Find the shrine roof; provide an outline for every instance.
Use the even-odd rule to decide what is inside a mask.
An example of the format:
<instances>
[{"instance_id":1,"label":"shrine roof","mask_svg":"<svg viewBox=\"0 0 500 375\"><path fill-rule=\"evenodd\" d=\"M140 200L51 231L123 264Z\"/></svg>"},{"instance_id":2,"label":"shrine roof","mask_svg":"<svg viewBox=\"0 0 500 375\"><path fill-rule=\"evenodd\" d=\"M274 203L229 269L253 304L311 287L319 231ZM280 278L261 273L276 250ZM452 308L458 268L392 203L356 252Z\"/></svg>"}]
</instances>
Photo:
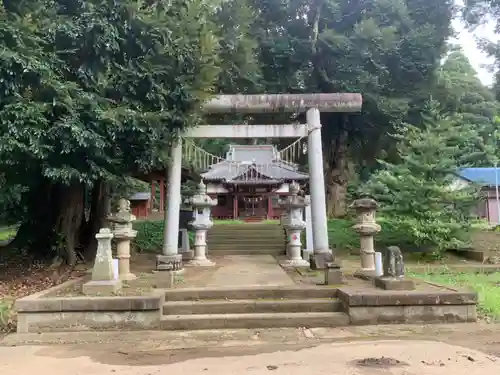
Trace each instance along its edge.
<instances>
[{"instance_id":1,"label":"shrine roof","mask_svg":"<svg viewBox=\"0 0 500 375\"><path fill-rule=\"evenodd\" d=\"M225 181L231 183L274 183L286 180L295 180L299 181L308 180L309 176L306 174L298 171L297 167L280 160L275 147L271 145L232 145L227 155L226 160L220 163L212 165L209 170L201 175L204 180L213 181ZM247 174L250 178L244 178Z\"/></svg>"},{"instance_id":2,"label":"shrine roof","mask_svg":"<svg viewBox=\"0 0 500 375\"><path fill-rule=\"evenodd\" d=\"M254 162L257 164L267 164L277 159L277 151L275 147L271 145L231 145L228 154L227 160L230 160L234 162Z\"/></svg>"},{"instance_id":3,"label":"shrine roof","mask_svg":"<svg viewBox=\"0 0 500 375\"><path fill-rule=\"evenodd\" d=\"M151 197L151 193L149 192L137 192L135 193L129 197L129 200L132 201L146 201L150 199Z\"/></svg>"}]
</instances>

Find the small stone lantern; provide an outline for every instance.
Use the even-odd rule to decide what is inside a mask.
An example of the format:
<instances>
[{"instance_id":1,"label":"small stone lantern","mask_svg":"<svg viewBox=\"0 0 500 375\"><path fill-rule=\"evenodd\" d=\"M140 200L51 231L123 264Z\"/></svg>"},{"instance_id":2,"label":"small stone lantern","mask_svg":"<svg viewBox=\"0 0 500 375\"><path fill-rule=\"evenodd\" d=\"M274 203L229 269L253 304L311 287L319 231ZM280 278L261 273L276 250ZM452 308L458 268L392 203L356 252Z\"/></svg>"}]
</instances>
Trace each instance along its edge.
<instances>
[{"instance_id":1,"label":"small stone lantern","mask_svg":"<svg viewBox=\"0 0 500 375\"><path fill-rule=\"evenodd\" d=\"M195 230L194 257L186 264L193 266L213 266L215 263L207 259L206 254L206 234L208 229L212 228L213 222L211 219L211 208L217 205L217 199L213 199L206 194L206 187L204 183L200 181L197 194L189 199L189 203L193 208L193 220L189 223Z\"/></svg>"},{"instance_id":2,"label":"small stone lantern","mask_svg":"<svg viewBox=\"0 0 500 375\"><path fill-rule=\"evenodd\" d=\"M282 265L292 267L309 267L309 262L302 258L301 249L301 233L306 227L306 223L303 219L303 209L310 204L309 197L303 197L298 195L300 188L298 184L294 182L290 186L290 191L291 195L281 202L280 201L280 206L286 210L286 214L282 216L281 224L286 231L288 236L287 253L287 258Z\"/></svg>"},{"instance_id":3,"label":"small stone lantern","mask_svg":"<svg viewBox=\"0 0 500 375\"><path fill-rule=\"evenodd\" d=\"M375 270L375 260L374 239L374 235L380 232L381 226L375 222L375 214L378 206L376 201L370 198L363 198L354 201L351 207L356 211L357 221L353 228L360 236L360 246L361 268L358 273L362 276L374 276Z\"/></svg>"},{"instance_id":4,"label":"small stone lantern","mask_svg":"<svg viewBox=\"0 0 500 375\"><path fill-rule=\"evenodd\" d=\"M115 215L108 217L109 222L113 223L113 234L116 241L117 249L117 254L119 269L119 277L121 281L133 280L137 277L130 272L130 243L137 235L137 231L132 229L132 224L137 218L130 212L130 201L123 198L119 200L118 211Z\"/></svg>"}]
</instances>

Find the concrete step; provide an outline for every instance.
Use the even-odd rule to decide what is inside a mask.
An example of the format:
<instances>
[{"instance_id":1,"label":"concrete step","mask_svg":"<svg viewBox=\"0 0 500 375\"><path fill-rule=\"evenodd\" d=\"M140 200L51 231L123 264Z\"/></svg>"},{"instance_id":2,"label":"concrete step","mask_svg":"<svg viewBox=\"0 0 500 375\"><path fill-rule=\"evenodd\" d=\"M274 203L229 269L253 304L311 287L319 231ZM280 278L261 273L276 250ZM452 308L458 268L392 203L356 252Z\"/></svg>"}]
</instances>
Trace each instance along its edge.
<instances>
[{"instance_id":1,"label":"concrete step","mask_svg":"<svg viewBox=\"0 0 500 375\"><path fill-rule=\"evenodd\" d=\"M269 250L276 251L285 249L285 244L250 244L252 243L244 244L236 244L232 243L222 244L216 244L208 243L207 246L208 250Z\"/></svg>"},{"instance_id":2,"label":"concrete step","mask_svg":"<svg viewBox=\"0 0 500 375\"><path fill-rule=\"evenodd\" d=\"M245 228L245 226L235 226L229 227L219 228L215 226L211 228L209 233L223 233L232 232L236 231L244 233L251 232L272 233L277 232L283 232L282 228L278 226L270 227L260 227L252 225L250 228Z\"/></svg>"},{"instance_id":3,"label":"concrete step","mask_svg":"<svg viewBox=\"0 0 500 375\"><path fill-rule=\"evenodd\" d=\"M256 228L280 228L280 225L278 220L275 221L270 223L248 223L226 224L222 224L215 222L215 224L213 228L219 229L230 228L251 229Z\"/></svg>"},{"instance_id":4,"label":"concrete step","mask_svg":"<svg viewBox=\"0 0 500 375\"><path fill-rule=\"evenodd\" d=\"M221 233L209 233L207 234L207 238L243 238L241 237L248 238L262 237L269 238L283 238L285 237L283 232L277 233L271 233L249 232L245 232L231 231L233 232Z\"/></svg>"},{"instance_id":5,"label":"concrete step","mask_svg":"<svg viewBox=\"0 0 500 375\"><path fill-rule=\"evenodd\" d=\"M160 324L162 329L167 330L195 330L218 329L245 329L264 328L299 327L311 328L316 327L336 327L347 326L349 323L349 316L341 312L305 312L300 313L278 313L244 314L211 314L189 315L174 315L162 316Z\"/></svg>"},{"instance_id":6,"label":"concrete step","mask_svg":"<svg viewBox=\"0 0 500 375\"><path fill-rule=\"evenodd\" d=\"M288 286L282 285L271 285L267 286L249 286L227 287L188 288L170 289L165 291L165 302L176 301L220 300L254 300L261 299L265 300L298 299L328 299L337 297L337 289L333 287L323 286L314 286L312 287L300 285L292 285Z\"/></svg>"},{"instance_id":7,"label":"concrete step","mask_svg":"<svg viewBox=\"0 0 500 375\"><path fill-rule=\"evenodd\" d=\"M219 249L209 249L208 255L220 256L229 255L269 255L276 256L285 254L285 249L241 249L237 248L229 249Z\"/></svg>"},{"instance_id":8,"label":"concrete step","mask_svg":"<svg viewBox=\"0 0 500 375\"><path fill-rule=\"evenodd\" d=\"M256 236L251 237L247 236L217 237L207 237L207 241L214 242L246 242L251 241L252 243L267 242L278 242L283 243L285 242L285 238L276 237Z\"/></svg>"},{"instance_id":9,"label":"concrete step","mask_svg":"<svg viewBox=\"0 0 500 375\"><path fill-rule=\"evenodd\" d=\"M323 299L292 299L270 300L212 300L190 301L171 301L163 305L163 315L169 315L209 314L238 314L261 313L289 313L312 312L338 312L341 308L341 302L335 298L327 298Z\"/></svg>"},{"instance_id":10,"label":"concrete step","mask_svg":"<svg viewBox=\"0 0 500 375\"><path fill-rule=\"evenodd\" d=\"M211 233L207 234L207 238L243 238L241 237L248 238L255 238L259 237L264 238L284 238L284 234L283 232L277 233L272 233L250 232L245 232L231 231L233 232L221 233Z\"/></svg>"},{"instance_id":11,"label":"concrete step","mask_svg":"<svg viewBox=\"0 0 500 375\"><path fill-rule=\"evenodd\" d=\"M211 242L207 241L208 248L249 248L253 249L258 248L278 248L285 249L285 242L250 242L252 241L245 242L230 242L232 241L225 242Z\"/></svg>"}]
</instances>

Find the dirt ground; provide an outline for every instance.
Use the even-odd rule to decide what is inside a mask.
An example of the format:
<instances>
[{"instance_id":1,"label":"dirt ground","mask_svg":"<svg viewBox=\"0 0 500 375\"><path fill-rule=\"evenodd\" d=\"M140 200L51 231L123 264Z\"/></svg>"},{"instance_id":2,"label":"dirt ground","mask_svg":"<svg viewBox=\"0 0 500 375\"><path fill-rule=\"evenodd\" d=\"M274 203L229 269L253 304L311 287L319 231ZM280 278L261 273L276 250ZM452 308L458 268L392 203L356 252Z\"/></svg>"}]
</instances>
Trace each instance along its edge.
<instances>
[{"instance_id":1,"label":"dirt ground","mask_svg":"<svg viewBox=\"0 0 500 375\"><path fill-rule=\"evenodd\" d=\"M453 375L497 374L500 369L500 325L486 324L457 324L420 326L405 325L305 329L229 330L169 332L109 332L65 333L10 335L0 342L0 368L2 375L40 373L40 369L47 369L51 375L102 375L116 372L125 375L179 374L210 374L224 375L245 373L258 375L270 373L296 375L313 374L342 374L377 375L381 374L408 375Z\"/></svg>"}]
</instances>

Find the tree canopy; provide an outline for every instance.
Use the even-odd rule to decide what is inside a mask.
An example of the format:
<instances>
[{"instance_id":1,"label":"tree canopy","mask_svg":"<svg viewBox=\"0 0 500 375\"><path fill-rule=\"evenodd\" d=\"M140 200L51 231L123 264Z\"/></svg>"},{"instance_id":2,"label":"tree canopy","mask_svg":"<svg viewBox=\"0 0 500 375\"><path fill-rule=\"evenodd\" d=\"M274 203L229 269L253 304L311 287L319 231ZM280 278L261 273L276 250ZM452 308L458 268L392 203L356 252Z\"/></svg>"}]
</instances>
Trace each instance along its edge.
<instances>
[{"instance_id":1,"label":"tree canopy","mask_svg":"<svg viewBox=\"0 0 500 375\"><path fill-rule=\"evenodd\" d=\"M427 0L411 1L369 1L325 0L310 2L291 0L277 2L266 0L237 0L245 12L254 16L244 18L250 25L244 27L249 30L244 40L252 39L256 44L246 43L246 51L254 50L258 60L258 67L252 62L253 72L251 76L257 79L265 92L273 93L286 92L296 93L311 92L359 92L363 94L363 114L359 116L347 116L335 114L322 114L329 216L339 216L345 213L345 197L348 180L353 164L367 164L384 149L390 148L390 141L387 136L393 126L405 120L415 100L433 84L437 68L451 32L450 24L453 8L451 1L433 2ZM225 29L230 30L231 20L238 19L240 7L224 8L218 14ZM244 70L246 77L250 71Z\"/></svg>"},{"instance_id":2,"label":"tree canopy","mask_svg":"<svg viewBox=\"0 0 500 375\"><path fill-rule=\"evenodd\" d=\"M493 91L483 85L479 79L477 73L471 65L468 59L460 48L453 48L446 58L438 73L438 78L434 96L441 104L443 111L449 114L459 114L464 127L472 127L476 132L477 147L482 147L484 152L481 157L475 161L474 166L491 166L497 161L500 154L497 150L499 137L498 130L499 125L497 119L500 108L499 104L496 100Z\"/></svg>"},{"instance_id":3,"label":"tree canopy","mask_svg":"<svg viewBox=\"0 0 500 375\"><path fill-rule=\"evenodd\" d=\"M159 161L161 148L165 148L177 130L196 123L200 103L214 91L219 71L217 63L218 45L206 4L197 0L183 1L41 0L5 1L0 11L0 34L2 38L2 51L0 58L0 172L10 185L17 184L26 191L18 198L26 210L18 212L18 220L24 224L20 231L37 248L50 249L55 240L66 249L66 257L75 262L75 248L85 218L87 190L100 189L100 183L114 177L149 168Z\"/></svg>"}]
</instances>

